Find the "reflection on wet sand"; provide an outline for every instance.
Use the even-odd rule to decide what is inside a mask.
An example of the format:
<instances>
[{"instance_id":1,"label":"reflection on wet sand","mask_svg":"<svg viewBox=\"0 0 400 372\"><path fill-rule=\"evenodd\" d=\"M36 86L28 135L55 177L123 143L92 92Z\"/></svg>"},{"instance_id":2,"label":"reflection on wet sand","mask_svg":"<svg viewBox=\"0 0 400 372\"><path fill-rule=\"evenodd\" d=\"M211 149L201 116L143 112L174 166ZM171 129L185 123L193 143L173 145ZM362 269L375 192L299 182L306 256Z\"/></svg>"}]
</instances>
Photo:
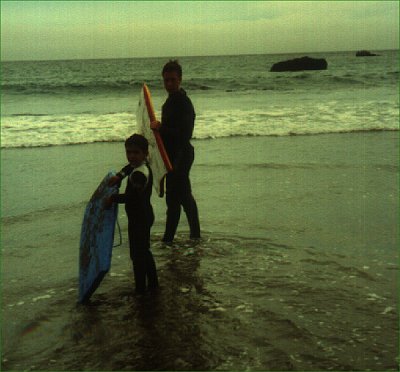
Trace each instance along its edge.
<instances>
[{"instance_id":1,"label":"reflection on wet sand","mask_svg":"<svg viewBox=\"0 0 400 372\"><path fill-rule=\"evenodd\" d=\"M398 332L396 298L397 294L389 283L396 283L394 266L386 260L376 260L331 252L308 246L290 246L271 239L204 234L204 239L195 245L182 235L173 246L163 246L155 235L152 247L156 259L161 287L158 292L135 297L133 274L128 272L129 260L127 251L116 251L114 266L88 304L71 306L76 300L76 293L67 289L70 283L53 298L46 298L36 314L28 316L16 338L6 346L2 366L3 370L223 370L363 370L373 367L377 370L396 370L398 366L397 356ZM118 253L122 257L118 264Z\"/></svg>"},{"instance_id":2,"label":"reflection on wet sand","mask_svg":"<svg viewBox=\"0 0 400 372\"><path fill-rule=\"evenodd\" d=\"M201 322L202 310L204 306L202 297L204 293L203 281L198 272L200 264L200 252L196 250L183 252L177 249L172 249L167 256L167 261L160 274L163 285L161 290L154 296L142 299L138 305L138 325L142 327L141 338L136 342L141 356L140 364L135 366L138 369L196 370L213 368L212 361L208 361L210 352L205 350L203 345L204 337L201 333Z\"/></svg>"},{"instance_id":3,"label":"reflection on wet sand","mask_svg":"<svg viewBox=\"0 0 400 372\"><path fill-rule=\"evenodd\" d=\"M81 366L76 365L76 369L84 369L93 368L119 370L206 370L213 369L218 363L212 351L212 345L201 326L203 314L207 312L207 296L202 277L198 271L201 261L201 248L193 244L184 250L175 247L166 248L167 252L163 259L164 263L159 271L161 288L156 292L140 296L133 295L133 278L120 277L122 283L114 286L111 294L96 294L88 306L79 307L75 318L70 325L75 358L83 362Z\"/></svg>"}]
</instances>

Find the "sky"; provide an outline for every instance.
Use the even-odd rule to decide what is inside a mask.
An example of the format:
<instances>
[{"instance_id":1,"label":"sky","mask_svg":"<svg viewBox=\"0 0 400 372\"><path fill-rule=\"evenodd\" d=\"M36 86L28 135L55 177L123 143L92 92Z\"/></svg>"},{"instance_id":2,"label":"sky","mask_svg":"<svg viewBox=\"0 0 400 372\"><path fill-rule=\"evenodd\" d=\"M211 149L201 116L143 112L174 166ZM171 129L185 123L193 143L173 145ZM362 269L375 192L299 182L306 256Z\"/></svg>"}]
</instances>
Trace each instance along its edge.
<instances>
[{"instance_id":1,"label":"sky","mask_svg":"<svg viewBox=\"0 0 400 372\"><path fill-rule=\"evenodd\" d=\"M1 0L1 60L44 60L100 58L169 57L246 54L264 54L337 51L399 49L399 1L393 1L7 1Z\"/></svg>"}]
</instances>

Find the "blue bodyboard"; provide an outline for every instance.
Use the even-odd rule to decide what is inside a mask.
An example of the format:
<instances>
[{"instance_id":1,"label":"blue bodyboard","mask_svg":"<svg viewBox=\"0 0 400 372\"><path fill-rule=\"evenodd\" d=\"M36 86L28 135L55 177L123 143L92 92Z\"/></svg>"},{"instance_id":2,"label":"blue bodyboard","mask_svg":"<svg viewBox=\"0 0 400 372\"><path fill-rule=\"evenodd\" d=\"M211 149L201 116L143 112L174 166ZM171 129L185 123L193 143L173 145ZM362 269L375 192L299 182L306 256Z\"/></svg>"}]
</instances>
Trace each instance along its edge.
<instances>
[{"instance_id":1,"label":"blue bodyboard","mask_svg":"<svg viewBox=\"0 0 400 372\"><path fill-rule=\"evenodd\" d=\"M82 224L80 242L79 273L79 304L87 301L97 288L105 275L109 271L111 264L112 250L114 242L114 237L115 227L118 210L118 206L115 202L109 210L104 207L105 199L118 191L118 187L108 187L108 181L115 173L110 171L104 178L92 196L86 207Z\"/></svg>"}]
</instances>

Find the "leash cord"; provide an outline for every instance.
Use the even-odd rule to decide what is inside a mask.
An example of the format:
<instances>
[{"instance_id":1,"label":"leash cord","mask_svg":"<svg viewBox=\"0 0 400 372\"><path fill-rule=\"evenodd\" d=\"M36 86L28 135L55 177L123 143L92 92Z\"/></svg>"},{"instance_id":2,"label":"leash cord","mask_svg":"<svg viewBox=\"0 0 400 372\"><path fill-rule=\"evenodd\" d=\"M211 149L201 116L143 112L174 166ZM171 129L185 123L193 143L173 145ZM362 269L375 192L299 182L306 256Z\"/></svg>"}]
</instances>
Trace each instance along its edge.
<instances>
[{"instance_id":1,"label":"leash cord","mask_svg":"<svg viewBox=\"0 0 400 372\"><path fill-rule=\"evenodd\" d=\"M117 217L116 224L118 228L119 236L119 243L115 245L113 245L113 248L118 247L122 245L122 237L121 230L118 218Z\"/></svg>"}]
</instances>

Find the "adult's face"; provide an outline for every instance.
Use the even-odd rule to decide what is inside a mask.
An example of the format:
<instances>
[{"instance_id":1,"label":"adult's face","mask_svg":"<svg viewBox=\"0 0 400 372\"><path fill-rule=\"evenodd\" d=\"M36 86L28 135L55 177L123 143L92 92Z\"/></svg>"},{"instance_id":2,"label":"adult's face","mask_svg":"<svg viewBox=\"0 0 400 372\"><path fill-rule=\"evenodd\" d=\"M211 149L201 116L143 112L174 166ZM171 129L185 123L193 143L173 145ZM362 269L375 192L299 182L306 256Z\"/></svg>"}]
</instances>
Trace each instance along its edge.
<instances>
[{"instance_id":1,"label":"adult's face","mask_svg":"<svg viewBox=\"0 0 400 372\"><path fill-rule=\"evenodd\" d=\"M169 94L174 93L179 91L181 82L182 81L181 77L179 77L178 73L174 71L170 72L166 72L163 74L164 86L166 90Z\"/></svg>"}]
</instances>

